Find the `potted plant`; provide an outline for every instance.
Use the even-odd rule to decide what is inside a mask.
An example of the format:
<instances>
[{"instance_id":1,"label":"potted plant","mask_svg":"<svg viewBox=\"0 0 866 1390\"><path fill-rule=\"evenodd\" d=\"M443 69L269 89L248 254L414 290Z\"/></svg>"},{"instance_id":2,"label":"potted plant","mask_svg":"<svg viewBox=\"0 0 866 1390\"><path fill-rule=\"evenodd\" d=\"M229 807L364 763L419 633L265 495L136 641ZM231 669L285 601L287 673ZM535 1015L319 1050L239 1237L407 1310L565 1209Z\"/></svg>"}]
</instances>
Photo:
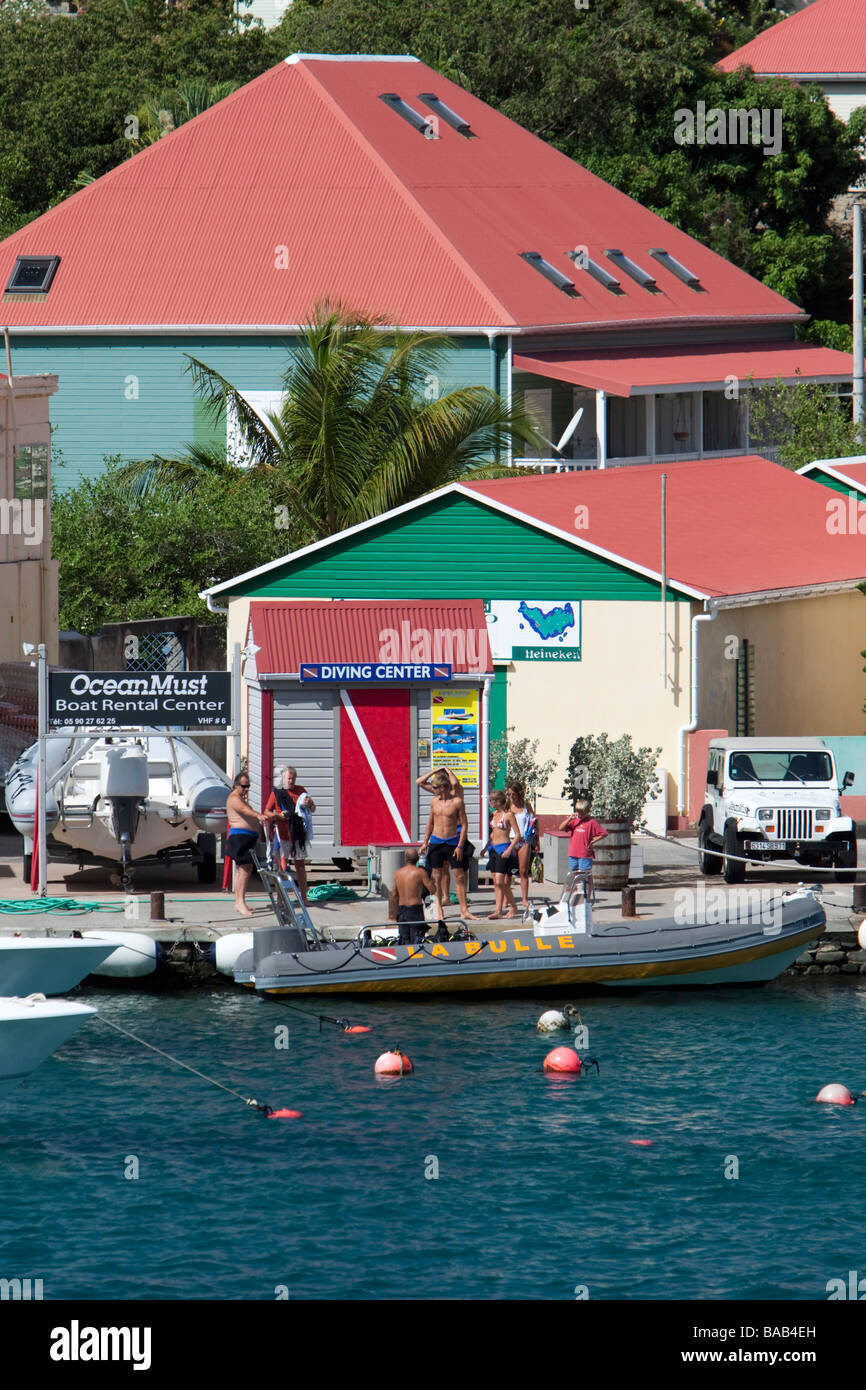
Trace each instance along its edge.
<instances>
[{"instance_id":1,"label":"potted plant","mask_svg":"<svg viewBox=\"0 0 866 1390\"><path fill-rule=\"evenodd\" d=\"M655 770L662 748L634 748L630 734L613 741L603 734L578 737L572 745L562 795L570 800L583 798L591 802L592 814L608 830L608 837L596 846L593 878L596 887L609 890L621 889L628 883L631 847L631 833L644 825L642 814L646 801L660 795L661 787Z\"/></svg>"}]
</instances>

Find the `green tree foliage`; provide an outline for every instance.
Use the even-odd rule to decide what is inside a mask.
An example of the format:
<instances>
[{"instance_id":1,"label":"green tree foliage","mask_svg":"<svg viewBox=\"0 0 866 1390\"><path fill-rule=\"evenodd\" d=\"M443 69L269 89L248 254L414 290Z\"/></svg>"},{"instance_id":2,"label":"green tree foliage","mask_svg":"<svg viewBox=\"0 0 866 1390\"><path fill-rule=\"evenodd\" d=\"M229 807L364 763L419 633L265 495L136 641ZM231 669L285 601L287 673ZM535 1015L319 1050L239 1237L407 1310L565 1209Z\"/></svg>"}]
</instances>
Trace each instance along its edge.
<instances>
[{"instance_id":1,"label":"green tree foliage","mask_svg":"<svg viewBox=\"0 0 866 1390\"><path fill-rule=\"evenodd\" d=\"M207 622L220 622L197 596L201 589L288 553L299 544L297 533L280 526L283 515L273 501L270 476L244 477L229 487L223 477L202 477L194 494L178 497L134 498L120 479L116 460L108 460L107 472L66 492L55 491L52 503L52 551L60 566L60 627L88 633L98 630L105 621L191 614Z\"/></svg>"},{"instance_id":2,"label":"green tree foliage","mask_svg":"<svg viewBox=\"0 0 866 1390\"><path fill-rule=\"evenodd\" d=\"M130 154L125 122L151 95L197 81L246 83L284 56L269 33L235 21L233 0L185 0L184 5L166 5L163 0L88 0L86 11L72 19L56 18L32 6L0 5L0 235L6 235L73 191L76 178L83 170L97 178Z\"/></svg>"},{"instance_id":3,"label":"green tree foliage","mask_svg":"<svg viewBox=\"0 0 866 1390\"><path fill-rule=\"evenodd\" d=\"M593 815L600 820L628 822L636 830L643 824L641 814L647 799L656 799L662 790L655 770L662 748L634 748L630 734L611 741L606 733L578 737L572 745L562 796L571 799L588 799L591 803Z\"/></svg>"},{"instance_id":4,"label":"green tree foliage","mask_svg":"<svg viewBox=\"0 0 866 1390\"><path fill-rule=\"evenodd\" d=\"M367 520L471 472L475 478L511 472L492 463L509 438L536 449L542 442L529 416L519 404L511 407L486 387L461 388L442 395L439 390L450 342L440 334L383 331L381 321L325 304L318 306L287 363L283 378L283 404L264 421L230 382L205 363L190 357L190 369L197 388L215 422L224 422L228 409L234 414L251 468L242 471L222 453L196 449L177 459L144 460L126 465L120 475L139 496L186 495L196 490L202 477L270 476L278 496L311 541Z\"/></svg>"},{"instance_id":5,"label":"green tree foliage","mask_svg":"<svg viewBox=\"0 0 866 1390\"><path fill-rule=\"evenodd\" d=\"M489 755L490 777L490 789L494 788L497 782L504 786L512 782L520 783L524 788L531 802L548 782L556 766L556 759L540 761L538 754L540 739L531 740L527 737L515 738L516 726L509 726L503 735L491 741Z\"/></svg>"},{"instance_id":6,"label":"green tree foliage","mask_svg":"<svg viewBox=\"0 0 866 1390\"><path fill-rule=\"evenodd\" d=\"M852 422L850 398L840 397L831 386L803 380L787 386L778 378L775 383L751 389L749 400L750 440L757 453L769 453L783 466L795 470L817 459L845 457L865 452L862 429Z\"/></svg>"}]
</instances>

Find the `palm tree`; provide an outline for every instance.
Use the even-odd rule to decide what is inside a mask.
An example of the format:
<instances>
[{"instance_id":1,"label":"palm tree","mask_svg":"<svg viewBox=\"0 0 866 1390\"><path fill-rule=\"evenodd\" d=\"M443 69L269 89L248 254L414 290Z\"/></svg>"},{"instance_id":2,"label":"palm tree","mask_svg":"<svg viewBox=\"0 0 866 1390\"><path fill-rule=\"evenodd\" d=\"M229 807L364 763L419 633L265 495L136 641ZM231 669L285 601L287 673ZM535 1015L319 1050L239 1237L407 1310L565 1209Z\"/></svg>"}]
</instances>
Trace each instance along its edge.
<instances>
[{"instance_id":1,"label":"palm tree","mask_svg":"<svg viewBox=\"0 0 866 1390\"><path fill-rule=\"evenodd\" d=\"M509 406L498 394L482 386L462 387L439 397L438 385L452 341L437 333L386 331L383 321L325 303L316 307L284 372L282 405L264 419L220 372L191 356L186 369L215 424L221 424L229 411L236 421L248 464L244 468L220 450L190 449L180 458L143 460L125 465L121 473L136 496L160 489L183 494L194 489L203 472L219 472L229 485L241 485L249 469L272 472L276 492L312 538L318 540L463 477L513 476L515 471L495 462L512 440L538 451L544 444L523 405Z\"/></svg>"},{"instance_id":2,"label":"palm tree","mask_svg":"<svg viewBox=\"0 0 866 1390\"><path fill-rule=\"evenodd\" d=\"M161 94L148 96L136 113L139 134L129 140L131 156L191 119L197 116L238 89L239 83L232 81L209 84L206 80L198 79L189 81Z\"/></svg>"}]
</instances>

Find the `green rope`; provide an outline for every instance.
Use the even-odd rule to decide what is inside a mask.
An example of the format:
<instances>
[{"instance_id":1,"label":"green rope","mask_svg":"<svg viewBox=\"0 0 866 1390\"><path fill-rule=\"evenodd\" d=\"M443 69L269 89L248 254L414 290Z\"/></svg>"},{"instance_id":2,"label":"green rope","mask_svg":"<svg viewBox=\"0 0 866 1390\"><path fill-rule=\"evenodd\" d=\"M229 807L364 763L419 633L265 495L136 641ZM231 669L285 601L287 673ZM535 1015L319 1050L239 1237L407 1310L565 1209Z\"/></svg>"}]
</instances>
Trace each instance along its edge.
<instances>
[{"instance_id":1,"label":"green rope","mask_svg":"<svg viewBox=\"0 0 866 1390\"><path fill-rule=\"evenodd\" d=\"M336 882L329 882L311 887L307 893L307 900L314 902L329 900L357 900L359 895L352 889L344 884Z\"/></svg>"},{"instance_id":2,"label":"green rope","mask_svg":"<svg viewBox=\"0 0 866 1390\"><path fill-rule=\"evenodd\" d=\"M124 911L125 904L115 905L76 900L71 898L45 898L0 900L0 914L25 914L57 912L77 913L104 912L116 913Z\"/></svg>"}]
</instances>

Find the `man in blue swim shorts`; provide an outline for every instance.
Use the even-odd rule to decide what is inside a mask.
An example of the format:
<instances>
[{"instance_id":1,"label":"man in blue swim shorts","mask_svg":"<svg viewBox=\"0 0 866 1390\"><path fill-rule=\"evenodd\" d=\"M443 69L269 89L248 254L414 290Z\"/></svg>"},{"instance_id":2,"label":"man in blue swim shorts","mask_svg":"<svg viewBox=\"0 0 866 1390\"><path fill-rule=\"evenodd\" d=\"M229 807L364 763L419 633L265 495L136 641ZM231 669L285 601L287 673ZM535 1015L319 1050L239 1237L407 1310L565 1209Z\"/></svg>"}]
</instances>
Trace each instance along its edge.
<instances>
[{"instance_id":1,"label":"man in blue swim shorts","mask_svg":"<svg viewBox=\"0 0 866 1390\"><path fill-rule=\"evenodd\" d=\"M226 854L235 862L235 906L238 913L245 916L253 916L252 911L246 902L245 894L254 870L251 854L259 841L265 818L254 811L249 805L250 781L248 774L242 773L235 778L232 789L226 801L226 810L229 829L226 841Z\"/></svg>"},{"instance_id":2,"label":"man in blue swim shorts","mask_svg":"<svg viewBox=\"0 0 866 1390\"><path fill-rule=\"evenodd\" d=\"M421 853L426 856L433 881L438 909L440 938L445 932L445 906L450 900L450 868L454 869L455 884L461 920L479 920L470 910L467 898L468 868L474 849L468 838L468 823L462 786L456 776L445 767L417 778L417 785L433 795Z\"/></svg>"}]
</instances>

